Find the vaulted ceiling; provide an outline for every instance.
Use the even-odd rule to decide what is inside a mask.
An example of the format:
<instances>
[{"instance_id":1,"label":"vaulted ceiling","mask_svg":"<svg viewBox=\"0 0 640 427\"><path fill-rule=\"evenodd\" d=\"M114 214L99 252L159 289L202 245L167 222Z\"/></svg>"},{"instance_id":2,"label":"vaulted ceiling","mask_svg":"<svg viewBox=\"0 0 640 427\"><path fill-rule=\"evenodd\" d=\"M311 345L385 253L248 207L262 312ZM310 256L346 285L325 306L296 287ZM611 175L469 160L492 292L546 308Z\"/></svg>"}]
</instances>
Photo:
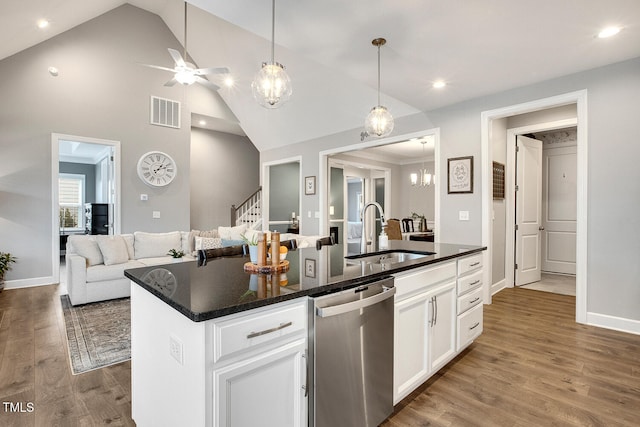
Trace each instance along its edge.
<instances>
[{"instance_id":1,"label":"vaulted ceiling","mask_svg":"<svg viewBox=\"0 0 640 427\"><path fill-rule=\"evenodd\" d=\"M265 110L252 99L250 83L261 62L269 59L271 31L271 0L189 0L188 51L199 67L228 66L236 82L234 88L220 88L220 94L238 119L243 130L261 151L363 127L366 114L376 103L377 53L370 40L384 36L388 42L382 49L381 100L397 118L431 110L466 100L640 56L640 0L482 0L322 0L276 0L276 60L285 65L292 81L294 92L289 103L276 110ZM123 4L121 0L26 0L1 2L0 11L0 60ZM178 0L129 0L131 4L159 15L181 42L184 30L183 3ZM605 40L595 37L599 30L609 24L624 27L619 35ZM35 24L40 17L50 20L49 28L41 30ZM443 89L433 89L432 83L443 79L447 84ZM173 66L167 54L167 63L158 65Z\"/></svg>"}]
</instances>

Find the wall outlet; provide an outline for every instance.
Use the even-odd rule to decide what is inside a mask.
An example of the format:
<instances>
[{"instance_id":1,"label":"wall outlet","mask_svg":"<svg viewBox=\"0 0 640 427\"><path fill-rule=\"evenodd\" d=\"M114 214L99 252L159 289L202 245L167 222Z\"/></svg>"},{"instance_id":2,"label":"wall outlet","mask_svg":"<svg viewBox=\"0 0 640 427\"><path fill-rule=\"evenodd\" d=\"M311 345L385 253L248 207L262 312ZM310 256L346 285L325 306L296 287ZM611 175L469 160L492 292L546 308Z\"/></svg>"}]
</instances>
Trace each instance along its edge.
<instances>
[{"instance_id":1,"label":"wall outlet","mask_svg":"<svg viewBox=\"0 0 640 427\"><path fill-rule=\"evenodd\" d=\"M160 212L161 211L153 211L152 216L153 219L159 219L161 217Z\"/></svg>"},{"instance_id":2,"label":"wall outlet","mask_svg":"<svg viewBox=\"0 0 640 427\"><path fill-rule=\"evenodd\" d=\"M459 211L459 220L462 221L469 221L469 211Z\"/></svg>"},{"instance_id":3,"label":"wall outlet","mask_svg":"<svg viewBox=\"0 0 640 427\"><path fill-rule=\"evenodd\" d=\"M169 338L169 352L170 356L174 358L180 365L183 365L183 343L177 338L172 335Z\"/></svg>"},{"instance_id":4,"label":"wall outlet","mask_svg":"<svg viewBox=\"0 0 640 427\"><path fill-rule=\"evenodd\" d=\"M140 200L143 201L148 201L148 195L146 194L140 194Z\"/></svg>"}]
</instances>

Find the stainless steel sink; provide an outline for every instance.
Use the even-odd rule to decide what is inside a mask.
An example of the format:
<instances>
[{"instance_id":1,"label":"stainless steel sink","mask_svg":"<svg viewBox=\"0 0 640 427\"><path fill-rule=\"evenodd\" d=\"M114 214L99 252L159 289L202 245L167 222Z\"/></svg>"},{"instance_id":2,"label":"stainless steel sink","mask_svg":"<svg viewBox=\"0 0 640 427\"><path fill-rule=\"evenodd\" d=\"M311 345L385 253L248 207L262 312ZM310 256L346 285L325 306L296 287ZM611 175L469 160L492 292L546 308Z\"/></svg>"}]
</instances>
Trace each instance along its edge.
<instances>
[{"instance_id":1,"label":"stainless steel sink","mask_svg":"<svg viewBox=\"0 0 640 427\"><path fill-rule=\"evenodd\" d=\"M432 252L423 252L401 251L383 251L369 254L357 255L345 257L348 263L356 264L360 263L367 264L382 264L384 265L395 264L427 257L436 253Z\"/></svg>"}]
</instances>

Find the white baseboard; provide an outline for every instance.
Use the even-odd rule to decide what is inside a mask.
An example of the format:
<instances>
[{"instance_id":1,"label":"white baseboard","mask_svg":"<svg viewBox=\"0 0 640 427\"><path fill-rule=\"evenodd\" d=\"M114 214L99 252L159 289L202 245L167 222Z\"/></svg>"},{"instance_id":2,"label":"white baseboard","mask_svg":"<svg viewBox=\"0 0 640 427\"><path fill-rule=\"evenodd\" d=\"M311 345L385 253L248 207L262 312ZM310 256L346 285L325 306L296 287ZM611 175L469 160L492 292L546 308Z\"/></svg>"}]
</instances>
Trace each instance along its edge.
<instances>
[{"instance_id":1,"label":"white baseboard","mask_svg":"<svg viewBox=\"0 0 640 427\"><path fill-rule=\"evenodd\" d=\"M618 331L640 335L640 321L636 320L628 319L607 315L597 313L587 312L587 324L590 325Z\"/></svg>"},{"instance_id":2,"label":"white baseboard","mask_svg":"<svg viewBox=\"0 0 640 427\"><path fill-rule=\"evenodd\" d=\"M5 289L14 289L32 287L55 284L58 283L51 275L47 277L42 277L25 279L13 280L9 280L5 281Z\"/></svg>"},{"instance_id":3,"label":"white baseboard","mask_svg":"<svg viewBox=\"0 0 640 427\"><path fill-rule=\"evenodd\" d=\"M505 288L506 288L506 279L503 279L491 285L491 296L495 295L496 293Z\"/></svg>"}]
</instances>

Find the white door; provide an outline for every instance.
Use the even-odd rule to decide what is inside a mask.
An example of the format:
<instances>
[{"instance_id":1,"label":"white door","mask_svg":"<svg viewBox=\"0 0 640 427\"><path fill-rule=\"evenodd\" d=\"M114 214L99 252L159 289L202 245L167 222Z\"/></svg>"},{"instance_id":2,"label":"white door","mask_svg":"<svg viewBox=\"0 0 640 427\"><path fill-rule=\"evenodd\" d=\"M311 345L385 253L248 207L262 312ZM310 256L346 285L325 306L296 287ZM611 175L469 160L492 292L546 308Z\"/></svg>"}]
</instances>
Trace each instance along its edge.
<instances>
[{"instance_id":1,"label":"white door","mask_svg":"<svg viewBox=\"0 0 640 427\"><path fill-rule=\"evenodd\" d=\"M516 136L516 173L517 177L516 206L516 269L515 280L517 286L539 281L541 277L541 233L542 221L541 217L542 209L542 142L534 139L522 136Z\"/></svg>"},{"instance_id":2,"label":"white door","mask_svg":"<svg viewBox=\"0 0 640 427\"><path fill-rule=\"evenodd\" d=\"M577 207L577 146L546 149L543 152L543 199L542 264L542 271L576 275L576 229Z\"/></svg>"}]
</instances>

